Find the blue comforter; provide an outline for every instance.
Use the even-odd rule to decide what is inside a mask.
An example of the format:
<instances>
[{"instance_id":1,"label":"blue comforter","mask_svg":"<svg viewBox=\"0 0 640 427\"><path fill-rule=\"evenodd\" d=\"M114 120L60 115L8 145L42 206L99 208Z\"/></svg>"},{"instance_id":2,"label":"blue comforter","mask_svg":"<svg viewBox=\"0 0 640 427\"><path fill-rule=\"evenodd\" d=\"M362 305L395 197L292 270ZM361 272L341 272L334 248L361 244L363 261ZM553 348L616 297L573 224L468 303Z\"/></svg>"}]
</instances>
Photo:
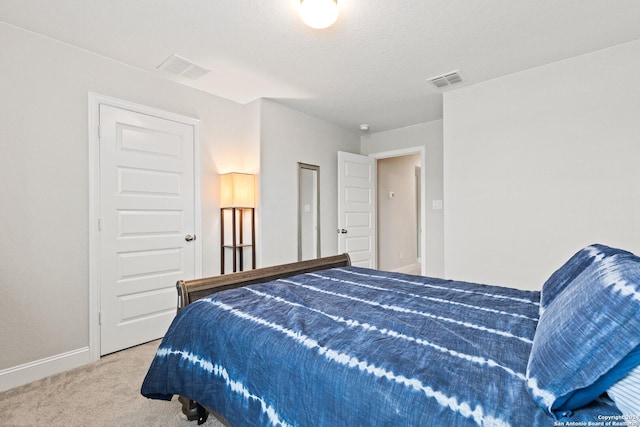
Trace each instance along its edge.
<instances>
[{"instance_id":1,"label":"blue comforter","mask_svg":"<svg viewBox=\"0 0 640 427\"><path fill-rule=\"evenodd\" d=\"M141 389L144 396L169 400L174 395L183 395L223 415L234 427L261 425L292 426L546 426L600 422L602 416L621 414L603 398L558 420L537 405L527 391L526 368L539 315L539 292L444 280L350 267L322 271L217 293L187 306L175 319L158 350Z\"/></svg>"}]
</instances>

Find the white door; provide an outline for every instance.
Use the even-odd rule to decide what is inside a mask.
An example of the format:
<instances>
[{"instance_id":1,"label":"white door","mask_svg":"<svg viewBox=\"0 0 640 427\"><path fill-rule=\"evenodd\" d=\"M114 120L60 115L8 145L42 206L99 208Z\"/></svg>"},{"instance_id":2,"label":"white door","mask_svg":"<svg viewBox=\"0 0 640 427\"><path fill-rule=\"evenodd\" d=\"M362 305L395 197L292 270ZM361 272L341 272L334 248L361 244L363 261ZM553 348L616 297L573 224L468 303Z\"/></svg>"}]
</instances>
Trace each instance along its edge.
<instances>
[{"instance_id":1,"label":"white door","mask_svg":"<svg viewBox=\"0 0 640 427\"><path fill-rule=\"evenodd\" d=\"M348 252L351 258L352 265L370 268L376 268L376 246L375 239L376 231L375 227L376 221L375 209L376 205L376 193L375 188L376 180L375 159L366 156L343 152L338 152L338 245L339 253Z\"/></svg>"},{"instance_id":2,"label":"white door","mask_svg":"<svg viewBox=\"0 0 640 427\"><path fill-rule=\"evenodd\" d=\"M192 125L102 104L99 108L100 133L99 168L100 213L99 228L100 347L102 355L162 337L176 313L176 296L175 283L180 279L193 279L195 272L195 197L194 154L196 133Z\"/></svg>"}]
</instances>

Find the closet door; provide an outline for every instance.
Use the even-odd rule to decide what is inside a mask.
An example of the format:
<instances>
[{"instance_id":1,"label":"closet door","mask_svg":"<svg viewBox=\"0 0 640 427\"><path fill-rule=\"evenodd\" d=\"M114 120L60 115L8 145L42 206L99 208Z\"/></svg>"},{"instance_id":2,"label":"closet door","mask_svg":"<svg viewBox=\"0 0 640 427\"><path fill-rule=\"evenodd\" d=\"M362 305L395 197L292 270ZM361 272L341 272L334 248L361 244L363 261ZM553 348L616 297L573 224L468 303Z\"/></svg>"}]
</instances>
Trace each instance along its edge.
<instances>
[{"instance_id":1,"label":"closet door","mask_svg":"<svg viewBox=\"0 0 640 427\"><path fill-rule=\"evenodd\" d=\"M176 296L175 283L181 279L193 279L196 271L195 208L195 125L106 105L99 105L100 133L99 167L100 209L99 231L100 247L99 285L100 293L100 346L102 355L162 337L176 313Z\"/></svg>"}]
</instances>

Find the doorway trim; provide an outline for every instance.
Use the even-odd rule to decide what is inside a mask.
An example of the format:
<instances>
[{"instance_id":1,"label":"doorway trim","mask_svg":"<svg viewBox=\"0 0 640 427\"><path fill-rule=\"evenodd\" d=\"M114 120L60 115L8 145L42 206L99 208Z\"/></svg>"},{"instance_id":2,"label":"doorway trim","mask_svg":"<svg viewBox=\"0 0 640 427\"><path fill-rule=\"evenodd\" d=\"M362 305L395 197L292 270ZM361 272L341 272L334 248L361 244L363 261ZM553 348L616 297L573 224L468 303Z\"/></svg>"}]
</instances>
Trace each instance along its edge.
<instances>
[{"instance_id":1,"label":"doorway trim","mask_svg":"<svg viewBox=\"0 0 640 427\"><path fill-rule=\"evenodd\" d=\"M421 213L420 220L420 255L421 275L426 275L427 267L427 260L426 255L427 251L426 242L426 191L427 187L426 182L426 149L423 145L395 150L372 153L368 155L376 160L376 164L379 159L383 159L415 154L419 154L421 162L420 184L421 188L420 197L420 209ZM376 188L378 183L376 178ZM377 234L377 225L376 232Z\"/></svg>"},{"instance_id":2,"label":"doorway trim","mask_svg":"<svg viewBox=\"0 0 640 427\"><path fill-rule=\"evenodd\" d=\"M88 92L88 156L89 190L89 338L89 353L90 361L100 360L100 324L99 320L100 310L100 237L99 232L100 194L99 108L101 104L191 125L194 127L194 229L196 236L202 236L202 218L199 123L197 119L134 103L102 95L92 92ZM202 277L202 239L195 239L195 277Z\"/></svg>"}]
</instances>

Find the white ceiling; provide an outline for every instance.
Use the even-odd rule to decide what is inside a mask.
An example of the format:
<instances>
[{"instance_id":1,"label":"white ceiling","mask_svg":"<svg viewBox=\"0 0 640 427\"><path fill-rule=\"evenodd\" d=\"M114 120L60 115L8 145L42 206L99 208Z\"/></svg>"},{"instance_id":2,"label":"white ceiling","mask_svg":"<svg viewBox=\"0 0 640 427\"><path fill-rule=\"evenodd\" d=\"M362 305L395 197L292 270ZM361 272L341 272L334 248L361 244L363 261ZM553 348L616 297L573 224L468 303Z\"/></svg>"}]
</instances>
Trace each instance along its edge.
<instances>
[{"instance_id":1,"label":"white ceiling","mask_svg":"<svg viewBox=\"0 0 640 427\"><path fill-rule=\"evenodd\" d=\"M325 30L314 30L305 26L297 15L298 0L0 0L0 20L50 37L237 102L247 103L263 96L344 128L358 132L361 123L368 123L375 132L442 118L442 92L427 84L427 78L458 69L468 85L640 38L640 0L339 0L340 14L337 23ZM196 81L174 76L155 68L171 54L177 54L213 71Z\"/></svg>"}]
</instances>

